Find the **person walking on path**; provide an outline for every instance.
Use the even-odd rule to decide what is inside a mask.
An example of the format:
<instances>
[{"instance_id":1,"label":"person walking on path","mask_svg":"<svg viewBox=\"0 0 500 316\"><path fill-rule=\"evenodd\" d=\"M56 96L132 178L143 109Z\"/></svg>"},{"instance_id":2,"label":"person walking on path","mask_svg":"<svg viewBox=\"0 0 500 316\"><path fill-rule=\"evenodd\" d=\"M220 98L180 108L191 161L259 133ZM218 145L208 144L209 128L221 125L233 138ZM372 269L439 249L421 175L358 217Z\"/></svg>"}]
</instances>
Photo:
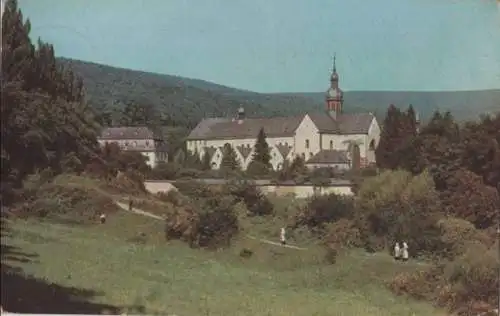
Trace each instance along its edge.
<instances>
[{"instance_id":1,"label":"person walking on path","mask_svg":"<svg viewBox=\"0 0 500 316\"><path fill-rule=\"evenodd\" d=\"M407 261L409 257L408 248L408 246L406 242L403 242L402 255L402 259L403 261Z\"/></svg>"},{"instance_id":2,"label":"person walking on path","mask_svg":"<svg viewBox=\"0 0 500 316\"><path fill-rule=\"evenodd\" d=\"M396 242L394 248L394 259L396 260L400 260L401 256L401 249L399 243L400 242Z\"/></svg>"},{"instance_id":3,"label":"person walking on path","mask_svg":"<svg viewBox=\"0 0 500 316\"><path fill-rule=\"evenodd\" d=\"M132 211L133 203L133 201L131 197L129 200L129 211Z\"/></svg>"},{"instance_id":4,"label":"person walking on path","mask_svg":"<svg viewBox=\"0 0 500 316\"><path fill-rule=\"evenodd\" d=\"M284 227L282 227L280 233L280 241L282 245L285 245L286 243L286 232Z\"/></svg>"},{"instance_id":5,"label":"person walking on path","mask_svg":"<svg viewBox=\"0 0 500 316\"><path fill-rule=\"evenodd\" d=\"M106 216L103 212L100 216L100 220L101 224L104 224L106 221Z\"/></svg>"}]
</instances>

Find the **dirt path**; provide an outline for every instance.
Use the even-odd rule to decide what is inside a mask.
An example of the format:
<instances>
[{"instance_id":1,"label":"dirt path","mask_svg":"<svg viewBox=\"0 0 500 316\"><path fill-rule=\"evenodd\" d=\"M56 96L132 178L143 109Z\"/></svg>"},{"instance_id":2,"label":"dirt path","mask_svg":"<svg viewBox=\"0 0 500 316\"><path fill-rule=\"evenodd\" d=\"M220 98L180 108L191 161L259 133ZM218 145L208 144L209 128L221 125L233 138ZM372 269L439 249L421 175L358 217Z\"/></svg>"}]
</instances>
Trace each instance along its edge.
<instances>
[{"instance_id":1,"label":"dirt path","mask_svg":"<svg viewBox=\"0 0 500 316\"><path fill-rule=\"evenodd\" d=\"M115 200L115 204L125 211L133 213L144 216L163 221L165 218L143 210L136 208L132 208L132 210L129 210L129 208L128 204L116 201ZM306 248L303 248L291 245L282 245L281 243L275 242L269 240L263 239L258 238L253 236L247 235L248 238L252 239L257 240L264 243L281 247L299 250L306 250Z\"/></svg>"},{"instance_id":2,"label":"dirt path","mask_svg":"<svg viewBox=\"0 0 500 316\"><path fill-rule=\"evenodd\" d=\"M116 201L115 200L115 204L124 210L128 212L130 212L144 216L152 218L159 220L164 220L165 218L154 214L150 212L144 211L140 209L136 208L132 208L132 210L129 210L129 208L128 204Z\"/></svg>"},{"instance_id":3,"label":"dirt path","mask_svg":"<svg viewBox=\"0 0 500 316\"><path fill-rule=\"evenodd\" d=\"M288 245L286 244L284 245L280 243L271 241L270 240L258 238L250 235L245 236L251 239L257 240L264 243L268 244L282 247L287 248L299 250L305 250L308 248L304 248L292 245Z\"/></svg>"}]
</instances>

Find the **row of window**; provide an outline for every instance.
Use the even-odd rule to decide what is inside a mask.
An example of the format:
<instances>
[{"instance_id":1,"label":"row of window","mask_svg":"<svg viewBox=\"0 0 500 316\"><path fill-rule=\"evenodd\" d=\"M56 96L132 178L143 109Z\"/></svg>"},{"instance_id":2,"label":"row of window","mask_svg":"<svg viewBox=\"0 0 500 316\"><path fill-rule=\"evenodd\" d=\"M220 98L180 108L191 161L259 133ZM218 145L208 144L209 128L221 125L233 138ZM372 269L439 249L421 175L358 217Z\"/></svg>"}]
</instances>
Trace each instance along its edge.
<instances>
[{"instance_id":1,"label":"row of window","mask_svg":"<svg viewBox=\"0 0 500 316\"><path fill-rule=\"evenodd\" d=\"M375 150L375 140L372 140L369 145L369 150ZM310 141L311 140L307 139L305 141L305 148L308 149L310 148ZM329 149L332 150L334 149L334 144L333 140L330 140L329 145ZM250 144L246 144L246 148L250 148ZM283 143L281 142L280 141L278 145L283 146ZM207 145L207 141L204 141L204 145L206 146ZM288 142L285 142L285 146L288 146ZM199 141L199 145L201 145L201 141Z\"/></svg>"}]
</instances>

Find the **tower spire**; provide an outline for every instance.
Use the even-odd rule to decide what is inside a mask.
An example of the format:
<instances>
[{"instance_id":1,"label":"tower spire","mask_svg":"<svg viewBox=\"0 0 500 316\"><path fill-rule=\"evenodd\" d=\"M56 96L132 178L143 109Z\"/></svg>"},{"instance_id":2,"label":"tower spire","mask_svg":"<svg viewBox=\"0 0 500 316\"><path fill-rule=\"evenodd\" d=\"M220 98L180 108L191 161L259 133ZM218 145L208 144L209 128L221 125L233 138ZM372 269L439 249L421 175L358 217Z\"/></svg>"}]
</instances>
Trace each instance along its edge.
<instances>
[{"instance_id":1,"label":"tower spire","mask_svg":"<svg viewBox=\"0 0 500 316\"><path fill-rule=\"evenodd\" d=\"M336 73L336 53L334 53L333 62L333 72Z\"/></svg>"}]
</instances>

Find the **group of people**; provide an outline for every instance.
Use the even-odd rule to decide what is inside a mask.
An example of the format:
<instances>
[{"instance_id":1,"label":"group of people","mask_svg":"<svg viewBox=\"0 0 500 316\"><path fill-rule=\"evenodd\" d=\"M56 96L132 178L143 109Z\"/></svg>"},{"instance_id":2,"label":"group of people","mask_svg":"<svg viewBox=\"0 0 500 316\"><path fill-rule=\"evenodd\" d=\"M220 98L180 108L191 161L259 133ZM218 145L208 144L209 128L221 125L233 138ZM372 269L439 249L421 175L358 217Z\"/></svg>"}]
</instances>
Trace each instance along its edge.
<instances>
[{"instance_id":1,"label":"group of people","mask_svg":"<svg viewBox=\"0 0 500 316\"><path fill-rule=\"evenodd\" d=\"M399 242L396 242L394 249L394 256L395 260L398 260L407 261L409 257L408 248L408 244L405 242L402 243L402 247L401 248Z\"/></svg>"}]
</instances>

